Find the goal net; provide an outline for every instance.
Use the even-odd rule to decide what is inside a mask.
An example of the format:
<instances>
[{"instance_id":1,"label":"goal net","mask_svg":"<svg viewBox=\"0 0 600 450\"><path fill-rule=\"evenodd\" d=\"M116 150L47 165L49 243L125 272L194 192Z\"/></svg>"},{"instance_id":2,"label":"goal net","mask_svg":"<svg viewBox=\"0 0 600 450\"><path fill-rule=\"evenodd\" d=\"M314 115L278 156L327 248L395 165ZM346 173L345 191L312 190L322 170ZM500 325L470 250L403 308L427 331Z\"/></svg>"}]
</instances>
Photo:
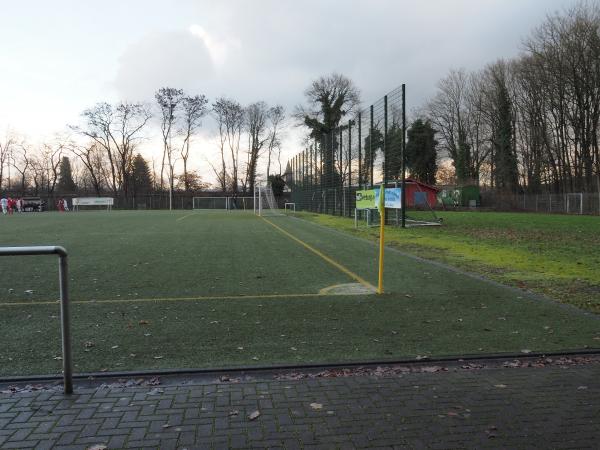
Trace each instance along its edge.
<instances>
[{"instance_id":1,"label":"goal net","mask_svg":"<svg viewBox=\"0 0 600 450\"><path fill-rule=\"evenodd\" d=\"M193 209L219 209L226 210L228 205L227 197L193 197Z\"/></svg>"},{"instance_id":2,"label":"goal net","mask_svg":"<svg viewBox=\"0 0 600 450\"><path fill-rule=\"evenodd\" d=\"M565 204L566 202L565 209L566 213L571 214L583 214L583 193L566 193Z\"/></svg>"},{"instance_id":3,"label":"goal net","mask_svg":"<svg viewBox=\"0 0 600 450\"><path fill-rule=\"evenodd\" d=\"M271 215L283 215L279 208L271 187L269 186L259 186L255 189L254 212L260 216Z\"/></svg>"},{"instance_id":4,"label":"goal net","mask_svg":"<svg viewBox=\"0 0 600 450\"><path fill-rule=\"evenodd\" d=\"M231 211L249 211L254 209L254 197L242 196L235 196L231 197L228 197L227 208Z\"/></svg>"}]
</instances>

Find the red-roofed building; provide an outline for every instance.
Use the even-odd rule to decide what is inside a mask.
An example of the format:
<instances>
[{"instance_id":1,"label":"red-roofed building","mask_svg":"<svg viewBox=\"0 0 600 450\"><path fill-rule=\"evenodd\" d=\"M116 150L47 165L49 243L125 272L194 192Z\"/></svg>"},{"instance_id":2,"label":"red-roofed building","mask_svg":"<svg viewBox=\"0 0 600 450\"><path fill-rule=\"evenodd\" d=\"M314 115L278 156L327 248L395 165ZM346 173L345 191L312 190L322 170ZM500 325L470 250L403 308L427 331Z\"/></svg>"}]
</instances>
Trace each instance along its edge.
<instances>
[{"instance_id":1,"label":"red-roofed building","mask_svg":"<svg viewBox=\"0 0 600 450\"><path fill-rule=\"evenodd\" d=\"M406 202L408 207L422 207L426 208L428 207L435 208L437 201L437 196L439 189L435 187L416 180L407 178L405 181L406 191ZM400 183L397 184L400 188Z\"/></svg>"}]
</instances>

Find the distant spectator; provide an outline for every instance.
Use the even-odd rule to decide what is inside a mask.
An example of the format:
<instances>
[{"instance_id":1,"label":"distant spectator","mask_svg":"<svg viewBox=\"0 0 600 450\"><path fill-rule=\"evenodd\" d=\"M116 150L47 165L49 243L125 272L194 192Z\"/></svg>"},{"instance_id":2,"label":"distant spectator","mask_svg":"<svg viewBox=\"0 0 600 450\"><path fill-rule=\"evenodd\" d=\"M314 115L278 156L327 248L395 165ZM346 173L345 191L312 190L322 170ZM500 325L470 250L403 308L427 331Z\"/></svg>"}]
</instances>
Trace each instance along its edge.
<instances>
[{"instance_id":1,"label":"distant spectator","mask_svg":"<svg viewBox=\"0 0 600 450\"><path fill-rule=\"evenodd\" d=\"M15 205L15 201L10 196L8 199L8 214L11 215L13 214L14 209Z\"/></svg>"},{"instance_id":2,"label":"distant spectator","mask_svg":"<svg viewBox=\"0 0 600 450\"><path fill-rule=\"evenodd\" d=\"M22 198L18 198L20 199L17 199L17 209L19 213L21 213L23 212L23 208L24 202Z\"/></svg>"},{"instance_id":3,"label":"distant spectator","mask_svg":"<svg viewBox=\"0 0 600 450\"><path fill-rule=\"evenodd\" d=\"M65 211L64 206L64 200L61 198L60 198L57 203L57 207L59 212L63 212Z\"/></svg>"},{"instance_id":4,"label":"distant spectator","mask_svg":"<svg viewBox=\"0 0 600 450\"><path fill-rule=\"evenodd\" d=\"M64 211L68 212L69 210L68 201L67 199L63 199L63 203Z\"/></svg>"},{"instance_id":5,"label":"distant spectator","mask_svg":"<svg viewBox=\"0 0 600 450\"><path fill-rule=\"evenodd\" d=\"M5 215L7 214L8 204L8 200L4 197L2 197L1 201L0 199L0 203L2 210L3 214Z\"/></svg>"}]
</instances>

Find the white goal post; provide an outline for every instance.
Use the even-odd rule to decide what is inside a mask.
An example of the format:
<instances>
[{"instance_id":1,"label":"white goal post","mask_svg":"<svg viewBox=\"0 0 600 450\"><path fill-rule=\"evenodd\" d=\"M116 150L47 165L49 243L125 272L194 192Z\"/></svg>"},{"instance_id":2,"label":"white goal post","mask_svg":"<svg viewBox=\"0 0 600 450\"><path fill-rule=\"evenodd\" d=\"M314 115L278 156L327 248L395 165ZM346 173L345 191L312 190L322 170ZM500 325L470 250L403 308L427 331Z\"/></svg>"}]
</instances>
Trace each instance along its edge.
<instances>
[{"instance_id":1,"label":"white goal post","mask_svg":"<svg viewBox=\"0 0 600 450\"><path fill-rule=\"evenodd\" d=\"M193 197L193 209L218 209L227 210L227 197Z\"/></svg>"},{"instance_id":2,"label":"white goal post","mask_svg":"<svg viewBox=\"0 0 600 450\"><path fill-rule=\"evenodd\" d=\"M583 193L567 193L565 200L566 205L565 206L566 213L570 214L573 213L583 215Z\"/></svg>"},{"instance_id":3,"label":"white goal post","mask_svg":"<svg viewBox=\"0 0 600 450\"><path fill-rule=\"evenodd\" d=\"M231 211L238 210L250 210L254 208L254 197L246 196L225 196L221 197L193 197L193 209L225 210Z\"/></svg>"},{"instance_id":4,"label":"white goal post","mask_svg":"<svg viewBox=\"0 0 600 450\"><path fill-rule=\"evenodd\" d=\"M259 185L255 187L254 196L254 213L259 216L272 215L282 215L282 214L278 206L277 201L274 196L272 188L269 186L261 186Z\"/></svg>"},{"instance_id":5,"label":"white goal post","mask_svg":"<svg viewBox=\"0 0 600 450\"><path fill-rule=\"evenodd\" d=\"M114 203L114 199L110 197L77 197L72 200L73 211L79 211L81 206L105 206L107 211L111 210Z\"/></svg>"}]
</instances>

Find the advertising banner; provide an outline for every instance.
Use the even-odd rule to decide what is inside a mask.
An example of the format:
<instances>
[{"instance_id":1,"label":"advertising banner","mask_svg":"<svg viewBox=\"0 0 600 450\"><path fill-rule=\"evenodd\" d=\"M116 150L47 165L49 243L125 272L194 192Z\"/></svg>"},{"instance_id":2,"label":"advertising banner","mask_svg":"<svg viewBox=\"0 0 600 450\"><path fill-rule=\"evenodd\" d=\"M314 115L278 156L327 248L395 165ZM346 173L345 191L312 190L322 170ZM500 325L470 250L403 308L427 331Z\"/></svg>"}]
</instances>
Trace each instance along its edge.
<instances>
[{"instance_id":1,"label":"advertising banner","mask_svg":"<svg viewBox=\"0 0 600 450\"><path fill-rule=\"evenodd\" d=\"M79 198L73 198L72 202L73 206L112 206L114 203L114 199L109 197L83 197Z\"/></svg>"},{"instance_id":2,"label":"advertising banner","mask_svg":"<svg viewBox=\"0 0 600 450\"><path fill-rule=\"evenodd\" d=\"M380 189L372 189L370 190L362 190L356 191L356 209L372 209L379 208L379 197ZM385 188L385 208L401 209L401 188Z\"/></svg>"},{"instance_id":3,"label":"advertising banner","mask_svg":"<svg viewBox=\"0 0 600 450\"><path fill-rule=\"evenodd\" d=\"M372 190L360 190L356 191L356 209L372 209L377 207L375 200L375 190L371 189Z\"/></svg>"}]
</instances>

